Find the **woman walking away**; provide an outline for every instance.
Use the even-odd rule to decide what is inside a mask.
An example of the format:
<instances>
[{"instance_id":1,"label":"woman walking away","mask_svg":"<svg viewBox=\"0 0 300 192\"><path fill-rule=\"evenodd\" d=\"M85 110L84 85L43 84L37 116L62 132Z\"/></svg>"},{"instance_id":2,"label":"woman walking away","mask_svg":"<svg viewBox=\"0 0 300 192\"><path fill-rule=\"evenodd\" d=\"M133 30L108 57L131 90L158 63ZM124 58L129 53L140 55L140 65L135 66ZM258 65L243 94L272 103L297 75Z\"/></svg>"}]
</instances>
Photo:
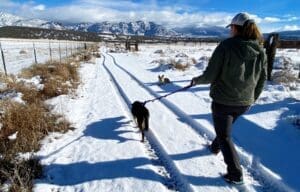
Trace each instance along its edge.
<instances>
[{"instance_id":1,"label":"woman walking away","mask_svg":"<svg viewBox=\"0 0 300 192\"><path fill-rule=\"evenodd\" d=\"M212 153L217 154L221 151L227 166L227 173L223 177L227 182L235 184L243 184L243 176L242 169L240 165L239 158L231 138L231 133L232 125L240 115L246 112L259 96L261 94L266 78L267 67L266 56L262 47L263 39L254 20L249 18L248 14L244 13L238 13L232 20L228 26L231 30L231 37L221 42L214 51L206 69L203 74L198 77L194 77L191 82L191 85L211 83L210 92L210 96L212 99L212 114L216 136L209 148Z\"/></svg>"}]
</instances>

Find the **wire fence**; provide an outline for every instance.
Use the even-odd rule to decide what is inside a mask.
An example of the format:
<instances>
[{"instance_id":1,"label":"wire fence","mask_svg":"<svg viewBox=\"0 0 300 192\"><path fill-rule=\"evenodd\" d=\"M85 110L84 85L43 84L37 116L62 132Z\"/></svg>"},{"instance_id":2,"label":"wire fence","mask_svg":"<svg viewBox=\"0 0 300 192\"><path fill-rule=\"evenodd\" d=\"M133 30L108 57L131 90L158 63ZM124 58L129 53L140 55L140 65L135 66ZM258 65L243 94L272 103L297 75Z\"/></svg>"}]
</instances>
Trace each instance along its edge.
<instances>
[{"instance_id":1,"label":"wire fence","mask_svg":"<svg viewBox=\"0 0 300 192\"><path fill-rule=\"evenodd\" d=\"M53 40L32 40L10 39L0 39L0 56L2 63L0 70L6 74L16 74L24 68L28 67L34 64L44 63L48 61L53 61L55 60L61 62L63 59L81 51L81 50L86 49L90 46L94 44L93 42L65 41Z\"/></svg>"}]
</instances>

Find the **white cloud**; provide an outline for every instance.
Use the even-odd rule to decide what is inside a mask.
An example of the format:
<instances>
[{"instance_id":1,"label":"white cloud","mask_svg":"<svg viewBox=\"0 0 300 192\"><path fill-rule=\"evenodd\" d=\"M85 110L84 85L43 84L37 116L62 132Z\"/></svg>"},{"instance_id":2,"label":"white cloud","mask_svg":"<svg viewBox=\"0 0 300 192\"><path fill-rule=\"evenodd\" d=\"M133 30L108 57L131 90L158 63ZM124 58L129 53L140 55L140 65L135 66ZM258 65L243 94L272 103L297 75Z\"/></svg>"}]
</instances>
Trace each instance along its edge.
<instances>
[{"instance_id":1,"label":"white cloud","mask_svg":"<svg viewBox=\"0 0 300 192\"><path fill-rule=\"evenodd\" d=\"M10 0L0 0L0 8L4 9L11 8L12 8L18 5L18 4L13 2Z\"/></svg>"},{"instance_id":2,"label":"white cloud","mask_svg":"<svg viewBox=\"0 0 300 192\"><path fill-rule=\"evenodd\" d=\"M81 1L71 5L66 6L52 7L45 8L45 6L41 5L23 4L18 12L19 15L27 17L39 18L43 19L73 22L83 22L120 21L135 21L140 20L151 21L171 27L176 26L185 26L194 25L198 26L209 25L213 25L224 26L229 23L232 17L231 13L212 13L208 12L188 13L186 12L178 13L179 7L166 7L158 8L155 1L150 2L151 6L145 5L140 5L126 1L124 4L110 3L109 5L108 1L81 0ZM123 9L118 9L115 7L121 6L122 4ZM135 9L130 9L130 8L135 7ZM128 6L129 8L123 6Z\"/></svg>"},{"instance_id":3,"label":"white cloud","mask_svg":"<svg viewBox=\"0 0 300 192\"><path fill-rule=\"evenodd\" d=\"M284 28L280 29L284 31L289 31L300 30L300 26L296 25L286 25L282 27Z\"/></svg>"},{"instance_id":4,"label":"white cloud","mask_svg":"<svg viewBox=\"0 0 300 192\"><path fill-rule=\"evenodd\" d=\"M33 9L39 11L44 11L45 9L45 5L41 4L40 5L34 6Z\"/></svg>"},{"instance_id":5,"label":"white cloud","mask_svg":"<svg viewBox=\"0 0 300 192\"><path fill-rule=\"evenodd\" d=\"M294 16L289 18L288 17L287 21L299 21L300 19L300 17L296 17Z\"/></svg>"},{"instance_id":6,"label":"white cloud","mask_svg":"<svg viewBox=\"0 0 300 192\"><path fill-rule=\"evenodd\" d=\"M266 17L262 20L267 23L272 23L279 22L282 20L280 18L272 17Z\"/></svg>"}]
</instances>

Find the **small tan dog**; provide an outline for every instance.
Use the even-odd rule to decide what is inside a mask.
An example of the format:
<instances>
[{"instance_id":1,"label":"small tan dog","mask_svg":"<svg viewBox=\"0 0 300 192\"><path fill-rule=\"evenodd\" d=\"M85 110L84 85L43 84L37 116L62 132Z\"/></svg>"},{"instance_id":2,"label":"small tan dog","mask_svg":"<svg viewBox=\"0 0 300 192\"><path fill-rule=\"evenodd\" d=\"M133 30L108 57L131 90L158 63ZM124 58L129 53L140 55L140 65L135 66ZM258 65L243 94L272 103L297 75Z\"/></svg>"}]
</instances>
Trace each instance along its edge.
<instances>
[{"instance_id":1,"label":"small tan dog","mask_svg":"<svg viewBox=\"0 0 300 192\"><path fill-rule=\"evenodd\" d=\"M165 85L163 84L171 83L170 79L166 77L163 75L158 75L159 85Z\"/></svg>"}]
</instances>

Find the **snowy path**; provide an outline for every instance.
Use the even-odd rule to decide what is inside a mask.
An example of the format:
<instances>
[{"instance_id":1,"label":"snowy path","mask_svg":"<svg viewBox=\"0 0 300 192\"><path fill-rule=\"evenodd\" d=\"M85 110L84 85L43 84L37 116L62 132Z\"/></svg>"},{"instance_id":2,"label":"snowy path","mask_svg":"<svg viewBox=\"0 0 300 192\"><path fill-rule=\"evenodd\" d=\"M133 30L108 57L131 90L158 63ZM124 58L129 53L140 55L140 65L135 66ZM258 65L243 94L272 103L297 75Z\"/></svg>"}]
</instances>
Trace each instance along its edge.
<instances>
[{"instance_id":1,"label":"snowy path","mask_svg":"<svg viewBox=\"0 0 300 192\"><path fill-rule=\"evenodd\" d=\"M227 191L231 188L220 178L221 170L225 170L224 163L220 162L222 158L217 158L213 155L210 154L206 147L208 140L204 137L200 137L186 122L190 123L192 120L188 120L188 116L181 112L181 110L176 108L176 106L164 100L164 105L158 101L147 105L150 111L150 129L153 134L164 147L165 150L184 178L191 186L194 191ZM125 93L127 98L131 98L131 103L135 100L145 100L153 97L152 92L146 90L136 78L127 73L123 69L116 65L116 61L106 54L107 61L107 65L112 74L118 74L115 78L119 85ZM248 187L253 191L258 190L252 187Z\"/></svg>"},{"instance_id":2,"label":"snowy path","mask_svg":"<svg viewBox=\"0 0 300 192\"><path fill-rule=\"evenodd\" d=\"M151 102L146 105L150 112L150 130L147 134L147 140L144 144L140 142L141 136L132 120L129 110L131 103L136 100L143 101L165 94L187 85L190 78L195 75L193 70L182 73L174 71L170 73L173 83L159 87L156 82L158 71L154 71L153 66L145 63L144 53L136 53L141 55L111 54L105 53L107 48L101 48L103 57L96 60L96 64L84 64L81 69L82 85L74 96L61 96L49 101L57 112L64 113L76 129L65 134L54 134L45 140L41 150L38 154L41 158L46 170L46 178L37 181L35 191L47 192L70 191L114 191L118 192L145 191L235 191L244 190L244 188L236 188L227 184L219 176L227 171L221 155L212 155L207 149L207 145L214 136L209 109L211 100L208 95L209 87L206 85L193 87L188 91L180 92L160 101ZM238 147L242 162L248 191L290 191L279 178L274 177L272 173L253 160L253 155L243 148ZM239 147L239 140L233 135L235 142Z\"/></svg>"},{"instance_id":3,"label":"snowy path","mask_svg":"<svg viewBox=\"0 0 300 192\"><path fill-rule=\"evenodd\" d=\"M291 130L288 135L289 143L281 134L270 139L271 133L268 133L267 141L272 140L276 142L264 143L264 135L259 135L263 130L265 119L258 120L262 125L258 126L250 123L246 123L243 116L239 122L237 122L237 127L241 127L243 130L238 130L237 134L233 133L233 139L238 146L238 150L244 170L246 182L256 186L261 185L260 187L256 187L256 190L271 191L294 191L277 175L272 170L279 170L282 166L280 155L277 150L272 150L275 145L280 148L290 148L294 146L290 143L298 143L295 137L296 132ZM112 54L115 58L117 66L133 78L138 81L140 85L151 93L153 98L170 92L187 85L192 77L199 74L199 70L195 70L196 74L193 74L193 69L185 72L168 71L167 76L171 78L173 83L161 86L157 84L157 73L167 73L158 68L157 65L151 64L154 58L147 59L152 52L143 52L135 54ZM211 99L208 95L209 89L208 85L195 86L189 91L178 93L169 97L161 102L166 106L183 121L189 124L195 131L211 140L213 136L213 130L210 112L210 103ZM286 171L281 171L286 177L288 172L296 172L298 166L297 159L299 159L297 155L290 154L287 150L283 152L289 153L285 156L296 156L290 160L296 169L290 169L290 164L286 166ZM261 95L266 101L268 97L273 98L267 91ZM258 105L254 105L251 110L246 116L256 111L256 108L262 108ZM261 164L260 157L271 160L266 164ZM292 99L286 100L294 104L296 101ZM263 146L266 147L265 150L256 149ZM269 107L262 111L270 111ZM258 131L254 133L253 126ZM283 110L285 106L278 106ZM275 160L278 165L273 166ZM249 135L257 135L250 138ZM258 156L256 154L260 152L263 152ZM272 171L269 167L271 162ZM255 143L257 137L259 142ZM296 109L291 108L291 112ZM291 178L291 182L296 179ZM286 135L287 133L281 133ZM261 142L259 138L263 140ZM244 147L242 149L240 145Z\"/></svg>"},{"instance_id":4,"label":"snowy path","mask_svg":"<svg viewBox=\"0 0 300 192\"><path fill-rule=\"evenodd\" d=\"M63 135L54 135L45 142L50 142L46 145L44 145L39 154L46 169L46 178L38 181L35 187L35 191L47 192L48 191L108 191L145 191L169 191L164 184L164 179L154 166L145 147L139 141L139 137L122 107L118 97L111 86L109 79L100 63L99 61L96 65L90 64L86 64L81 70L82 80L84 84L78 91L79 94L73 99L66 96L61 96L50 102L55 105L57 111L64 112L71 121L75 123L76 130Z\"/></svg>"}]
</instances>

